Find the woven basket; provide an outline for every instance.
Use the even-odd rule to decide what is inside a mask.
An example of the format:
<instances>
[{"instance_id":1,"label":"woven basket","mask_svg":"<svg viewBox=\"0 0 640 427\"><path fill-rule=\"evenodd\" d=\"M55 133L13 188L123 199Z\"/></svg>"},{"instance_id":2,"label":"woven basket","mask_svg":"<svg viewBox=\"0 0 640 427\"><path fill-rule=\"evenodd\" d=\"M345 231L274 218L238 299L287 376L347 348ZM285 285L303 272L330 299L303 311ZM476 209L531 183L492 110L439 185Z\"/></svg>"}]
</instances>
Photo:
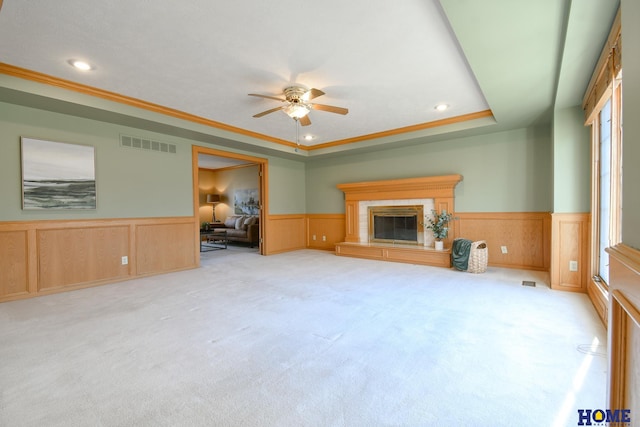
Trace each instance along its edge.
<instances>
[{"instance_id":1,"label":"woven basket","mask_svg":"<svg viewBox=\"0 0 640 427\"><path fill-rule=\"evenodd\" d=\"M486 241L481 240L481 241L472 242L471 246L467 271L471 273L481 273L485 272L487 268L488 256L488 251Z\"/></svg>"}]
</instances>

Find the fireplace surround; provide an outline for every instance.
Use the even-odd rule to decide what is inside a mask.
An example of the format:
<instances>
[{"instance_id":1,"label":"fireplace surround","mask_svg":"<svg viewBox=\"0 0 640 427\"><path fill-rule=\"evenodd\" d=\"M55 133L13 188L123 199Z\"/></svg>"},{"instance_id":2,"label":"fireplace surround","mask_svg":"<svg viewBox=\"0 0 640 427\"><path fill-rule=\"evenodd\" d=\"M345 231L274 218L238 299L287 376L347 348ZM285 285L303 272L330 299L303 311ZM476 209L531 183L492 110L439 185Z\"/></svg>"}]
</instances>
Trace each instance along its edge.
<instances>
[{"instance_id":1,"label":"fireplace surround","mask_svg":"<svg viewBox=\"0 0 640 427\"><path fill-rule=\"evenodd\" d=\"M423 212L439 211L455 212L454 205L455 186L462 180L462 175L449 175L340 184L336 186L345 193L345 241L336 245L336 255L402 262L450 267L450 247L456 233L454 226L445 242L445 250L437 251L431 246L425 244L426 233L418 233L417 243L398 242L394 239L390 242L370 241L368 229L368 207L374 205L387 205L402 206L423 205Z\"/></svg>"},{"instance_id":2,"label":"fireplace surround","mask_svg":"<svg viewBox=\"0 0 640 427\"><path fill-rule=\"evenodd\" d=\"M425 198L421 199L396 199L374 200L363 200L358 202L358 215L357 224L358 242L363 243L383 243L406 244L414 244L412 243L398 241L394 242L371 242L371 235L370 224L371 220L369 210L373 208L389 207L393 208L405 206L415 206L422 209L422 213L419 217L418 228L423 232L418 232L417 239L417 244L425 246L433 246L434 239L431 233L425 233L420 224L424 222L424 214L432 211L435 207L433 198Z\"/></svg>"}]
</instances>

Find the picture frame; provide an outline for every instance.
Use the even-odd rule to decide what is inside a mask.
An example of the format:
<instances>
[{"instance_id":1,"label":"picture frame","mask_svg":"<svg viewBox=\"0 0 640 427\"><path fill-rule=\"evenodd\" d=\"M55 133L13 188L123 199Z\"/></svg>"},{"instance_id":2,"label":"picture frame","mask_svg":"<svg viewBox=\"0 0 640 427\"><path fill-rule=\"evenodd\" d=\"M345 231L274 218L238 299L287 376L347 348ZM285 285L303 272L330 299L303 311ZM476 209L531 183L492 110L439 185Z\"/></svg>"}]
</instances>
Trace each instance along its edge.
<instances>
[{"instance_id":1,"label":"picture frame","mask_svg":"<svg viewBox=\"0 0 640 427\"><path fill-rule=\"evenodd\" d=\"M97 196L95 166L96 161L95 146L58 142L26 137L21 137L22 177L22 210L91 210L97 208Z\"/></svg>"},{"instance_id":2,"label":"picture frame","mask_svg":"<svg viewBox=\"0 0 640 427\"><path fill-rule=\"evenodd\" d=\"M258 189L239 189L234 191L234 213L238 215L258 215L260 207L259 198L259 194Z\"/></svg>"}]
</instances>

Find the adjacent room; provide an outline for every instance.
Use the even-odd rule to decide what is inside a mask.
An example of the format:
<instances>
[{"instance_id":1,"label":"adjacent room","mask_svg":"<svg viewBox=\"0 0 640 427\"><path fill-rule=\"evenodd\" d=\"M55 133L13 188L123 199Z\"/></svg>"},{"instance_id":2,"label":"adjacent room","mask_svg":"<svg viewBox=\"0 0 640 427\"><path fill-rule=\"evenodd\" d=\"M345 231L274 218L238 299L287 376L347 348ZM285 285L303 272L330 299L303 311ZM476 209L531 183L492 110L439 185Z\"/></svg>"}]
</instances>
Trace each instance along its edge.
<instances>
[{"instance_id":1,"label":"adjacent room","mask_svg":"<svg viewBox=\"0 0 640 427\"><path fill-rule=\"evenodd\" d=\"M640 181L640 83L640 7L635 0L485 1L434 0L323 2L175 2L0 0L0 426L292 426L507 426L640 425L640 195L633 186Z\"/></svg>"}]
</instances>

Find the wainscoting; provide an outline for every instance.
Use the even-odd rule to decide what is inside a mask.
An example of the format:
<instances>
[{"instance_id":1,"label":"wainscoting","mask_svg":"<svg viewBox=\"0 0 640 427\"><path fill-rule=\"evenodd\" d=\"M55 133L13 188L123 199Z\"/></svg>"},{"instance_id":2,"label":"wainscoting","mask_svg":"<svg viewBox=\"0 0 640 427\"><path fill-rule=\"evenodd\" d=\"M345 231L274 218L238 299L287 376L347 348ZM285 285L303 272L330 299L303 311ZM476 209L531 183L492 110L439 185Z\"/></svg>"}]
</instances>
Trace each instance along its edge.
<instances>
[{"instance_id":1,"label":"wainscoting","mask_svg":"<svg viewBox=\"0 0 640 427\"><path fill-rule=\"evenodd\" d=\"M77 220L6 222L0 222L0 302L104 284L136 277L194 268L199 264L198 232L195 220L191 217L169 218L115 219L99 220ZM128 257L128 264L121 263L124 256Z\"/></svg>"},{"instance_id":2,"label":"wainscoting","mask_svg":"<svg viewBox=\"0 0 640 427\"><path fill-rule=\"evenodd\" d=\"M266 218L268 232L264 244L264 254L268 255L303 249L306 247L306 240L305 236L306 224L306 214L286 214L284 215L268 215Z\"/></svg>"},{"instance_id":3,"label":"wainscoting","mask_svg":"<svg viewBox=\"0 0 640 427\"><path fill-rule=\"evenodd\" d=\"M308 248L334 251L336 243L344 241L345 231L345 214L285 214L283 215L271 215L267 216L268 235L265 242L265 255L269 255Z\"/></svg>"},{"instance_id":4,"label":"wainscoting","mask_svg":"<svg viewBox=\"0 0 640 427\"><path fill-rule=\"evenodd\" d=\"M547 212L519 213L462 213L458 212L454 215L457 219L452 224L452 236L460 237L475 241L480 240L487 241L489 253L488 265L497 267L518 268L543 271L549 271L551 262L551 214ZM306 238L307 248L334 250L336 244L345 241L346 228L348 227L346 216L342 214L314 214L306 216L308 225ZM500 246L507 246L507 254L501 254ZM322 240L322 236L326 236L326 240ZM315 234L316 240L312 240Z\"/></svg>"},{"instance_id":5,"label":"wainscoting","mask_svg":"<svg viewBox=\"0 0 640 427\"><path fill-rule=\"evenodd\" d=\"M453 227L455 236L473 241L486 240L488 249L488 265L492 266L501 267L548 271L550 266L551 217L548 212L510 213L466 213L456 212ZM501 247L506 246L507 253L502 253Z\"/></svg>"},{"instance_id":6,"label":"wainscoting","mask_svg":"<svg viewBox=\"0 0 640 427\"><path fill-rule=\"evenodd\" d=\"M198 231L196 221L191 217L171 218L12 222L0 222L0 302L114 282L139 276L150 275L197 267L199 263ZM453 223L450 238L457 237L487 241L490 266L549 271L551 267L551 214L543 212L527 213L458 213ZM307 248L334 251L338 243L345 241L347 222L346 214L288 214L266 216L267 237L263 243L265 256ZM573 219L565 216L558 216L562 240L568 243L581 237L581 230L588 230L588 219L581 215L578 220L587 225L575 227L571 226ZM575 246L562 244L558 264L568 264L565 259L573 259L574 253L563 249ZM577 284L560 274L569 289L587 292L587 284ZM584 277L582 268L588 268L587 262L579 261L580 277ZM122 256L128 256L128 265L122 265ZM500 246L507 246L507 254L501 254ZM586 247L582 242L578 242L578 247Z\"/></svg>"},{"instance_id":7,"label":"wainscoting","mask_svg":"<svg viewBox=\"0 0 640 427\"><path fill-rule=\"evenodd\" d=\"M345 214L309 214L306 217L307 230L306 228L307 248L328 250L332 251L335 250L335 244L344 241L345 235Z\"/></svg>"},{"instance_id":8,"label":"wainscoting","mask_svg":"<svg viewBox=\"0 0 640 427\"><path fill-rule=\"evenodd\" d=\"M336 243L344 241L345 231L345 214L287 214L283 215L267 215L268 236L265 243L265 254L268 255L308 248L334 251Z\"/></svg>"},{"instance_id":9,"label":"wainscoting","mask_svg":"<svg viewBox=\"0 0 640 427\"><path fill-rule=\"evenodd\" d=\"M552 234L553 238L552 245L551 286L554 289L586 293L591 269L589 260L590 224L590 213L553 213L552 218ZM570 267L571 263L575 263L573 272Z\"/></svg>"}]
</instances>

